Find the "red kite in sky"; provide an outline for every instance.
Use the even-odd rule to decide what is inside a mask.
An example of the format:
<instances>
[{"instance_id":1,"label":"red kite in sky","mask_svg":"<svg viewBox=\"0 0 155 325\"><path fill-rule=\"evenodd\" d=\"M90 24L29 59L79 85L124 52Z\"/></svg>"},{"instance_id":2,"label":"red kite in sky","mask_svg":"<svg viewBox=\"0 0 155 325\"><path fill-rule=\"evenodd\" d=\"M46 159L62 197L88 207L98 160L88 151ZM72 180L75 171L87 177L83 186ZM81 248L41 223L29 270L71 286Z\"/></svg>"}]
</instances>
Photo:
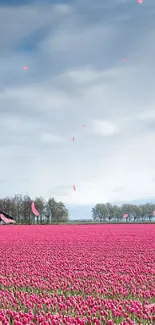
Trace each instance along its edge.
<instances>
[{"instance_id":1,"label":"red kite in sky","mask_svg":"<svg viewBox=\"0 0 155 325\"><path fill-rule=\"evenodd\" d=\"M31 205L32 211L36 216L39 216L40 215L36 208L35 207L35 206L33 201Z\"/></svg>"},{"instance_id":2,"label":"red kite in sky","mask_svg":"<svg viewBox=\"0 0 155 325\"><path fill-rule=\"evenodd\" d=\"M0 214L0 218L6 223L16 223L16 221L15 220L6 218L3 214Z\"/></svg>"}]
</instances>

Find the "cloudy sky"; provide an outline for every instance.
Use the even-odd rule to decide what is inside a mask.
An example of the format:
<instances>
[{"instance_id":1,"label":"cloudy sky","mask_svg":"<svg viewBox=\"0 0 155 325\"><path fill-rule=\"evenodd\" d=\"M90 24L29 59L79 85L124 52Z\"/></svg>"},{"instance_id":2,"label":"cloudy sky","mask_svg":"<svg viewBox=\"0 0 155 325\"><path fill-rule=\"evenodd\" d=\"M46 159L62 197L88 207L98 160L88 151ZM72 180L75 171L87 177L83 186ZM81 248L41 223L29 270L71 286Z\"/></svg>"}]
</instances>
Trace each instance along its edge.
<instances>
[{"instance_id":1,"label":"cloudy sky","mask_svg":"<svg viewBox=\"0 0 155 325\"><path fill-rule=\"evenodd\" d=\"M69 209L71 218L91 217L91 207L98 203L112 202L117 204L134 201L154 201L155 195L155 11L154 0L143 0L142 5L135 0L59 0L36 0L32 1L28 0L0 0L0 128L1 132L0 141L0 197L11 196L16 193L29 194L33 200L37 196L43 196L46 200L51 196L59 201L63 201ZM76 191L72 188L76 185Z\"/></svg>"}]
</instances>

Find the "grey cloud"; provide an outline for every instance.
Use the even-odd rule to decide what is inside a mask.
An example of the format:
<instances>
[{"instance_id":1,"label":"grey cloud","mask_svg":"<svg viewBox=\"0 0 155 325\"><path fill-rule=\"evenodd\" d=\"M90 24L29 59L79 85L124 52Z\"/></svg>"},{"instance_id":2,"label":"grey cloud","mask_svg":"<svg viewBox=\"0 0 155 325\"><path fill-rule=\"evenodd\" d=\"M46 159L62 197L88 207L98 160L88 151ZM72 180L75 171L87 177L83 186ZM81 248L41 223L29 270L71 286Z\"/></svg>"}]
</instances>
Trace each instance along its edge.
<instances>
[{"instance_id":1,"label":"grey cloud","mask_svg":"<svg viewBox=\"0 0 155 325\"><path fill-rule=\"evenodd\" d=\"M7 183L9 181L5 178L0 178L0 183Z\"/></svg>"},{"instance_id":2,"label":"grey cloud","mask_svg":"<svg viewBox=\"0 0 155 325\"><path fill-rule=\"evenodd\" d=\"M149 160L153 159L152 149L154 141L154 121L150 119L141 120L137 116L146 110L151 110L154 106L155 99L154 86L154 74L153 70L155 46L153 41L154 37L155 26L151 12L151 4L145 4L146 11L130 3L109 0L106 4L102 1L96 2L92 1L84 1L68 2L66 7L46 5L41 16L39 5L30 5L25 8L0 8L0 15L4 17L0 21L0 30L7 31L1 35L2 41L0 49L1 76L0 85L4 90L0 95L0 126L2 135L0 139L1 170L0 177L11 181L9 186L6 182L1 190L2 195L18 192L27 192L32 196L41 195L47 197L53 193L68 204L79 205L89 205L102 200L113 201L120 198L119 193L123 200L132 200L150 194L153 189L150 179L154 177L152 161L149 166ZM95 120L107 121L120 131L118 135L104 137L101 133L95 135L92 125ZM146 175L144 190L139 183L142 175ZM31 45L33 39L34 45L30 52L25 48ZM29 66L28 72L23 70L24 64ZM76 194L72 188L73 184L77 184ZM134 190L130 190L134 180L136 182ZM126 63L121 62L123 57L127 58ZM137 156L140 150L141 163ZM123 19L126 15L130 15L130 19ZM82 124L87 124L87 128L82 128ZM10 22L15 23L12 30ZM74 135L75 141L71 141ZM117 194L115 188L119 188Z\"/></svg>"}]
</instances>

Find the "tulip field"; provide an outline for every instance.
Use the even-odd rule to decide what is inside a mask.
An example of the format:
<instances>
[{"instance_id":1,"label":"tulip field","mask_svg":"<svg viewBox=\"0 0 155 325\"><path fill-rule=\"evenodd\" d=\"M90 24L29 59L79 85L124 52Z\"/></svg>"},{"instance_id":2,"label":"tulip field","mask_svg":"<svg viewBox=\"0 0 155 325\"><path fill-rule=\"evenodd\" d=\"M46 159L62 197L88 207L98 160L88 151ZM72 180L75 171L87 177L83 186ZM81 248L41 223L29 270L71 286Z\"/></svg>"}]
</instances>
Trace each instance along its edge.
<instances>
[{"instance_id":1,"label":"tulip field","mask_svg":"<svg viewBox=\"0 0 155 325\"><path fill-rule=\"evenodd\" d=\"M30 325L35 324L50 325L89 325L94 324L99 325L103 324L112 325L155 325L155 224L145 224L106 224L104 225L5 225L0 226L0 325Z\"/></svg>"}]
</instances>

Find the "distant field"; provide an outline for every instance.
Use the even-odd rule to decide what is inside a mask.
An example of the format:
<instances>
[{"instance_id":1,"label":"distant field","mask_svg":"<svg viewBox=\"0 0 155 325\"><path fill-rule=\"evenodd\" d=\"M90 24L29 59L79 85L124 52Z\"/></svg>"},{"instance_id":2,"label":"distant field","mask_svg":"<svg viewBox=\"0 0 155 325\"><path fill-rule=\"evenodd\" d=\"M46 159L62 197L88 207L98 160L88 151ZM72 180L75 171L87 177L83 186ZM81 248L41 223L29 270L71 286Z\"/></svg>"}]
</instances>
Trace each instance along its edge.
<instances>
[{"instance_id":1,"label":"distant field","mask_svg":"<svg viewBox=\"0 0 155 325\"><path fill-rule=\"evenodd\" d=\"M19 226L0 226L0 324L29 325L35 324L50 325L89 325L93 324L122 325L155 324L155 306L150 306L155 303L155 224L108 224L100 225L89 225Z\"/></svg>"}]
</instances>

